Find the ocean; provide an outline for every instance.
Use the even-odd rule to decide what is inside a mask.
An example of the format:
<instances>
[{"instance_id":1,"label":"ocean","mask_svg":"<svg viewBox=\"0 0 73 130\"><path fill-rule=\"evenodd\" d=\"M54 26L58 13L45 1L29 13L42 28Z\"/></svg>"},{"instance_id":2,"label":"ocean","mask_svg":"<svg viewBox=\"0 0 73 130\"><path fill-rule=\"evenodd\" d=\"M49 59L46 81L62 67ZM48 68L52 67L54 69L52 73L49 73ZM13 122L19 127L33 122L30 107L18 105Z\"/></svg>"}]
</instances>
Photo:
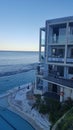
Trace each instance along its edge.
<instances>
[{"instance_id":1,"label":"ocean","mask_svg":"<svg viewBox=\"0 0 73 130\"><path fill-rule=\"evenodd\" d=\"M38 62L38 52L30 52L26 51L28 52L22 51L0 51L0 94L6 92L8 90L21 85L24 84L31 82L34 82L35 80L35 71L36 65Z\"/></svg>"}]
</instances>

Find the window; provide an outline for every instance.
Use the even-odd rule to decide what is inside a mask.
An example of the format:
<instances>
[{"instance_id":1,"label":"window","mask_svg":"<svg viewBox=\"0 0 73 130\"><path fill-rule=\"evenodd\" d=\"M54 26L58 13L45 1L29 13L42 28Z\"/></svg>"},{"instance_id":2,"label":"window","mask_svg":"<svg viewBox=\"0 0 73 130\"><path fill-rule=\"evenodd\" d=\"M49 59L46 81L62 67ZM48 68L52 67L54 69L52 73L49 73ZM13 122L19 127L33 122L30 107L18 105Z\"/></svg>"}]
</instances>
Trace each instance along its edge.
<instances>
[{"instance_id":1,"label":"window","mask_svg":"<svg viewBox=\"0 0 73 130\"><path fill-rule=\"evenodd\" d=\"M73 74L73 67L69 67L69 74Z\"/></svg>"},{"instance_id":2,"label":"window","mask_svg":"<svg viewBox=\"0 0 73 130\"><path fill-rule=\"evenodd\" d=\"M73 47L71 50L71 57L73 57Z\"/></svg>"},{"instance_id":3,"label":"window","mask_svg":"<svg viewBox=\"0 0 73 130\"><path fill-rule=\"evenodd\" d=\"M54 26L53 31L53 43L57 43L58 41L59 29L60 28L55 28Z\"/></svg>"},{"instance_id":4,"label":"window","mask_svg":"<svg viewBox=\"0 0 73 130\"><path fill-rule=\"evenodd\" d=\"M64 49L62 47L61 49L57 48L52 48L52 56L63 57L64 57Z\"/></svg>"}]
</instances>

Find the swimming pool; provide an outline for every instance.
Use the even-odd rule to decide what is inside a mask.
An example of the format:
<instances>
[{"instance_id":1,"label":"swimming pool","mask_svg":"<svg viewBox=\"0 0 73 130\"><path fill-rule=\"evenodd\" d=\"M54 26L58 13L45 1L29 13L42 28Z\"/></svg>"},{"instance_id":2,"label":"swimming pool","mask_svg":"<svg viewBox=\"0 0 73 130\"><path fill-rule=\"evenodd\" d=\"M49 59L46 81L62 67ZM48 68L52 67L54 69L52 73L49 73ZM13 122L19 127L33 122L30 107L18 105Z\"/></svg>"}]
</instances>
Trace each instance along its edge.
<instances>
[{"instance_id":1,"label":"swimming pool","mask_svg":"<svg viewBox=\"0 0 73 130\"><path fill-rule=\"evenodd\" d=\"M28 122L16 114L12 112L5 108L0 107L0 130L35 130Z\"/></svg>"}]
</instances>

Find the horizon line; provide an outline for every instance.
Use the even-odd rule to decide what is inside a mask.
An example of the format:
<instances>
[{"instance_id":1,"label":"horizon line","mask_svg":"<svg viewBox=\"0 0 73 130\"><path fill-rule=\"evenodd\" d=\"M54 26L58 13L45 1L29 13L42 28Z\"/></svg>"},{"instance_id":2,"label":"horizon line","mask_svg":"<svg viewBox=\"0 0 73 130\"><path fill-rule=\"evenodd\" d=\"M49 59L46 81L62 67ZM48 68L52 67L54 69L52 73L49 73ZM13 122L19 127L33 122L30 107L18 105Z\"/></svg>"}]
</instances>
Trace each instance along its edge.
<instances>
[{"instance_id":1,"label":"horizon line","mask_svg":"<svg viewBox=\"0 0 73 130\"><path fill-rule=\"evenodd\" d=\"M21 52L29 52L27 51L32 52L39 52L39 50L0 50L1 51L9 51L16 52L14 51Z\"/></svg>"}]
</instances>

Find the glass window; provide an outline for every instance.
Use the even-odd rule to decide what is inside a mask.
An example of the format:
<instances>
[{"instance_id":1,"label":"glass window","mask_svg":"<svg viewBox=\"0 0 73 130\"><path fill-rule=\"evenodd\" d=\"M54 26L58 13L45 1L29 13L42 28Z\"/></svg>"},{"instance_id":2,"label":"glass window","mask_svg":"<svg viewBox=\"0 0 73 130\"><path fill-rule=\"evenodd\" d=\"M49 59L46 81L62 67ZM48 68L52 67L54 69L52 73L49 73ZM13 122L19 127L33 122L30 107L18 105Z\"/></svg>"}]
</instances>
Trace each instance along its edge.
<instances>
[{"instance_id":1,"label":"glass window","mask_svg":"<svg viewBox=\"0 0 73 130\"><path fill-rule=\"evenodd\" d=\"M50 26L49 31L50 35L49 36L50 42L55 43L60 43L64 42L62 43L66 42L66 24L56 24L58 25L54 25Z\"/></svg>"},{"instance_id":2,"label":"glass window","mask_svg":"<svg viewBox=\"0 0 73 130\"><path fill-rule=\"evenodd\" d=\"M64 49L54 48L52 48L52 56L63 57L64 57Z\"/></svg>"},{"instance_id":3,"label":"glass window","mask_svg":"<svg viewBox=\"0 0 73 130\"><path fill-rule=\"evenodd\" d=\"M71 57L73 57L73 47L71 50Z\"/></svg>"},{"instance_id":4,"label":"glass window","mask_svg":"<svg viewBox=\"0 0 73 130\"><path fill-rule=\"evenodd\" d=\"M45 45L45 31L42 31L41 34L41 45Z\"/></svg>"},{"instance_id":5,"label":"glass window","mask_svg":"<svg viewBox=\"0 0 73 130\"><path fill-rule=\"evenodd\" d=\"M59 31L59 43L66 42L66 28L60 28Z\"/></svg>"},{"instance_id":6,"label":"glass window","mask_svg":"<svg viewBox=\"0 0 73 130\"><path fill-rule=\"evenodd\" d=\"M73 42L73 22L71 23L69 23L69 42Z\"/></svg>"},{"instance_id":7,"label":"glass window","mask_svg":"<svg viewBox=\"0 0 73 130\"><path fill-rule=\"evenodd\" d=\"M73 67L69 67L69 74L73 74Z\"/></svg>"}]
</instances>

